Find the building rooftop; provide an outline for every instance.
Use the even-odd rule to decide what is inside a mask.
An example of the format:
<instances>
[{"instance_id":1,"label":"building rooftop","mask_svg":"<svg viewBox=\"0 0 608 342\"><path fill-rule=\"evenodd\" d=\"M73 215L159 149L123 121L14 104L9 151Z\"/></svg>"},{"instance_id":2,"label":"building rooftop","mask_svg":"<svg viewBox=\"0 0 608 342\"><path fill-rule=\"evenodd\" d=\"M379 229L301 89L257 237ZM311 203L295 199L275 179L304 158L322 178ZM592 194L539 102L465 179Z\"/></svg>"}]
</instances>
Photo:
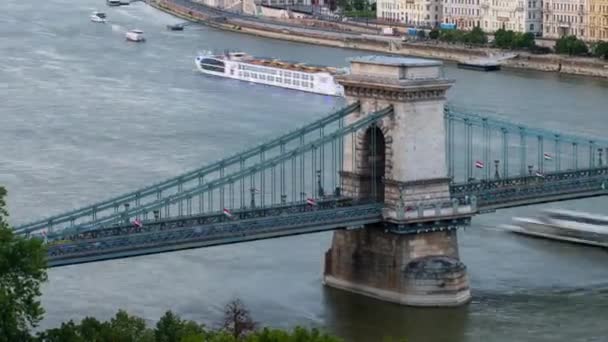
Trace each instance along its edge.
<instances>
[{"instance_id":1,"label":"building rooftop","mask_svg":"<svg viewBox=\"0 0 608 342\"><path fill-rule=\"evenodd\" d=\"M440 61L429 59L406 57L386 56L370 55L368 56L363 56L351 58L348 60L351 62L356 62L361 63L382 65L401 66L411 67L422 66L441 66L443 63Z\"/></svg>"}]
</instances>

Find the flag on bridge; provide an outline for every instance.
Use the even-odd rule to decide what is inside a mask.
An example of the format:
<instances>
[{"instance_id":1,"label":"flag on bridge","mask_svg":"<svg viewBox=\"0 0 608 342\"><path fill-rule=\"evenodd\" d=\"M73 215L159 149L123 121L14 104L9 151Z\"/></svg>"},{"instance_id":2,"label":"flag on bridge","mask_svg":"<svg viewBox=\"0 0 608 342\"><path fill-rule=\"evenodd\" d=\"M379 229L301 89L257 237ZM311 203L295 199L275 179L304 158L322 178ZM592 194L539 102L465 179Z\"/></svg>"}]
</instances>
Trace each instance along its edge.
<instances>
[{"instance_id":1,"label":"flag on bridge","mask_svg":"<svg viewBox=\"0 0 608 342\"><path fill-rule=\"evenodd\" d=\"M138 218L137 218L133 221L133 225L138 228L141 228L143 225L142 221Z\"/></svg>"},{"instance_id":2,"label":"flag on bridge","mask_svg":"<svg viewBox=\"0 0 608 342\"><path fill-rule=\"evenodd\" d=\"M226 208L223 209L223 214L229 218L233 218L233 213L232 215L231 211Z\"/></svg>"},{"instance_id":3,"label":"flag on bridge","mask_svg":"<svg viewBox=\"0 0 608 342\"><path fill-rule=\"evenodd\" d=\"M475 163L475 167L480 169L484 168L484 163L481 161L476 161Z\"/></svg>"},{"instance_id":4,"label":"flag on bridge","mask_svg":"<svg viewBox=\"0 0 608 342\"><path fill-rule=\"evenodd\" d=\"M306 202L307 202L308 205L313 206L317 206L317 201L316 203L315 199L311 198L307 198Z\"/></svg>"},{"instance_id":5,"label":"flag on bridge","mask_svg":"<svg viewBox=\"0 0 608 342\"><path fill-rule=\"evenodd\" d=\"M541 172L540 171L536 171L535 175L538 177L543 178L545 178L544 174Z\"/></svg>"},{"instance_id":6,"label":"flag on bridge","mask_svg":"<svg viewBox=\"0 0 608 342\"><path fill-rule=\"evenodd\" d=\"M554 158L548 153L544 153L543 156L544 159L547 160L551 160Z\"/></svg>"}]
</instances>

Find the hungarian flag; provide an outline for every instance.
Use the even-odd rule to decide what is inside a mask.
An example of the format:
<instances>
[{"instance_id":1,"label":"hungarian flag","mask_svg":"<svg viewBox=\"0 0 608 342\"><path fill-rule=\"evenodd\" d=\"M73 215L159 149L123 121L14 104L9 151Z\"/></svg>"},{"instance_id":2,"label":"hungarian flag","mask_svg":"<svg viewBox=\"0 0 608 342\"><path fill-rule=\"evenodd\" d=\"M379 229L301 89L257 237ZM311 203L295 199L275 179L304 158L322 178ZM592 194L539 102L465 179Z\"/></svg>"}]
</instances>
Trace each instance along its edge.
<instances>
[{"instance_id":1,"label":"hungarian flag","mask_svg":"<svg viewBox=\"0 0 608 342\"><path fill-rule=\"evenodd\" d=\"M544 153L543 156L544 159L547 160L551 160L554 158L548 153Z\"/></svg>"},{"instance_id":2,"label":"hungarian flag","mask_svg":"<svg viewBox=\"0 0 608 342\"><path fill-rule=\"evenodd\" d=\"M223 214L227 216L228 218L232 218L233 216L233 215L230 210L229 210L226 208L223 209Z\"/></svg>"},{"instance_id":3,"label":"hungarian flag","mask_svg":"<svg viewBox=\"0 0 608 342\"><path fill-rule=\"evenodd\" d=\"M133 221L133 225L138 228L141 228L143 225L140 219L138 218L137 218Z\"/></svg>"},{"instance_id":4,"label":"hungarian flag","mask_svg":"<svg viewBox=\"0 0 608 342\"><path fill-rule=\"evenodd\" d=\"M543 178L545 178L544 174L539 171L536 171L535 175L538 177Z\"/></svg>"},{"instance_id":5,"label":"hungarian flag","mask_svg":"<svg viewBox=\"0 0 608 342\"><path fill-rule=\"evenodd\" d=\"M480 169L483 168L484 168L484 163L481 161L476 161L475 163L475 167Z\"/></svg>"},{"instance_id":6,"label":"hungarian flag","mask_svg":"<svg viewBox=\"0 0 608 342\"><path fill-rule=\"evenodd\" d=\"M307 204L311 206L315 206L317 205L316 201L312 198L307 198L306 203L307 201Z\"/></svg>"}]
</instances>

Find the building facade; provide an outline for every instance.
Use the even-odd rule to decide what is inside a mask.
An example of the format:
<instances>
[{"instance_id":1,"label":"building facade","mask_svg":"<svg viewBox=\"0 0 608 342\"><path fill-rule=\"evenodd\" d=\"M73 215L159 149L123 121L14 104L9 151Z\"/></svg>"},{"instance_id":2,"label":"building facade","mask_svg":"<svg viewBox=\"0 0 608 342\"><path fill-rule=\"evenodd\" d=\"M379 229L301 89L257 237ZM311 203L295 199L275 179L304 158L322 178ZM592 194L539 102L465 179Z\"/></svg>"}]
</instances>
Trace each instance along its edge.
<instances>
[{"instance_id":1,"label":"building facade","mask_svg":"<svg viewBox=\"0 0 608 342\"><path fill-rule=\"evenodd\" d=\"M536 36L540 36L542 33L543 20L542 13L542 0L482 0L481 6L481 11L482 15L481 24L482 29L487 32L494 32L500 29L511 30L517 32L528 33L532 33Z\"/></svg>"},{"instance_id":2,"label":"building facade","mask_svg":"<svg viewBox=\"0 0 608 342\"><path fill-rule=\"evenodd\" d=\"M589 40L589 0L544 0L543 15L543 24L544 28L543 35L544 37L556 39L565 36L573 35L584 40Z\"/></svg>"},{"instance_id":3,"label":"building facade","mask_svg":"<svg viewBox=\"0 0 608 342\"><path fill-rule=\"evenodd\" d=\"M588 39L594 41L608 41L608 0L590 0L589 15L589 34Z\"/></svg>"},{"instance_id":4,"label":"building facade","mask_svg":"<svg viewBox=\"0 0 608 342\"><path fill-rule=\"evenodd\" d=\"M457 29L470 30L477 26L481 26L481 13L482 15L480 0L444 0L443 9L443 22L447 23L456 24Z\"/></svg>"},{"instance_id":5,"label":"building facade","mask_svg":"<svg viewBox=\"0 0 608 342\"><path fill-rule=\"evenodd\" d=\"M377 18L407 24L412 26L432 28L438 26L442 21L442 14L443 0L377 0L376 4L377 8Z\"/></svg>"}]
</instances>

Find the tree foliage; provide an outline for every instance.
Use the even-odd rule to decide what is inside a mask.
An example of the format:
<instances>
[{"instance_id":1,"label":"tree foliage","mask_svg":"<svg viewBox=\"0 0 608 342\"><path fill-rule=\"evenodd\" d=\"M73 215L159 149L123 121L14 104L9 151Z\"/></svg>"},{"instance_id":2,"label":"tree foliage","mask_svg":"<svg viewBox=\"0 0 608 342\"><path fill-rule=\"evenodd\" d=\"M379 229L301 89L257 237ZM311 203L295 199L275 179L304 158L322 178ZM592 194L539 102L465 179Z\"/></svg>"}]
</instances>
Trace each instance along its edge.
<instances>
[{"instance_id":1,"label":"tree foliage","mask_svg":"<svg viewBox=\"0 0 608 342\"><path fill-rule=\"evenodd\" d=\"M434 40L438 39L440 35L440 31L436 28L433 28L429 33L429 38Z\"/></svg>"},{"instance_id":2,"label":"tree foliage","mask_svg":"<svg viewBox=\"0 0 608 342\"><path fill-rule=\"evenodd\" d=\"M602 41L600 41L595 44L593 48L593 55L600 58L608 59L608 42Z\"/></svg>"},{"instance_id":3,"label":"tree foliage","mask_svg":"<svg viewBox=\"0 0 608 342\"><path fill-rule=\"evenodd\" d=\"M341 342L339 338L323 333L317 329L309 329L298 327L290 331L266 328L255 331L251 330L236 337L232 326L218 330L210 330L192 321L183 320L177 315L169 311L158 321L154 329L146 328L142 319L130 315L123 311L119 311L109 322L100 322L93 318L84 318L79 325L71 321L62 324L59 328L51 329L39 334L37 340L41 342ZM226 312L237 313L246 321L251 321L246 310L240 301L233 301L226 306ZM240 315L246 311L247 315Z\"/></svg>"},{"instance_id":4,"label":"tree foliage","mask_svg":"<svg viewBox=\"0 0 608 342\"><path fill-rule=\"evenodd\" d=\"M222 326L224 330L230 332L235 339L237 340L249 332L255 330L256 324L251 317L248 310L240 299L236 299L227 304L225 308L223 322Z\"/></svg>"},{"instance_id":5,"label":"tree foliage","mask_svg":"<svg viewBox=\"0 0 608 342\"><path fill-rule=\"evenodd\" d=\"M6 190L0 186L0 342L27 341L29 337L29 330L37 325L43 317L44 311L39 300L40 294L40 284L47 280L46 269L46 252L41 240L35 239L27 239L14 235L7 222L8 215L5 202Z\"/></svg>"},{"instance_id":6,"label":"tree foliage","mask_svg":"<svg viewBox=\"0 0 608 342\"><path fill-rule=\"evenodd\" d=\"M450 43L461 43L478 45L482 45L487 43L487 36L485 32L479 27L475 27L472 31L450 30L446 29L442 30L439 30L439 40Z\"/></svg>"},{"instance_id":7,"label":"tree foliage","mask_svg":"<svg viewBox=\"0 0 608 342\"><path fill-rule=\"evenodd\" d=\"M506 30L501 28L495 32L494 46L498 48L505 49L533 49L535 46L535 39L533 33L527 33L515 32L511 30Z\"/></svg>"},{"instance_id":8,"label":"tree foliage","mask_svg":"<svg viewBox=\"0 0 608 342\"><path fill-rule=\"evenodd\" d=\"M555 52L559 54L567 54L572 56L583 55L588 54L588 48L585 42L581 40L574 36L566 36L557 40L555 47Z\"/></svg>"}]
</instances>

